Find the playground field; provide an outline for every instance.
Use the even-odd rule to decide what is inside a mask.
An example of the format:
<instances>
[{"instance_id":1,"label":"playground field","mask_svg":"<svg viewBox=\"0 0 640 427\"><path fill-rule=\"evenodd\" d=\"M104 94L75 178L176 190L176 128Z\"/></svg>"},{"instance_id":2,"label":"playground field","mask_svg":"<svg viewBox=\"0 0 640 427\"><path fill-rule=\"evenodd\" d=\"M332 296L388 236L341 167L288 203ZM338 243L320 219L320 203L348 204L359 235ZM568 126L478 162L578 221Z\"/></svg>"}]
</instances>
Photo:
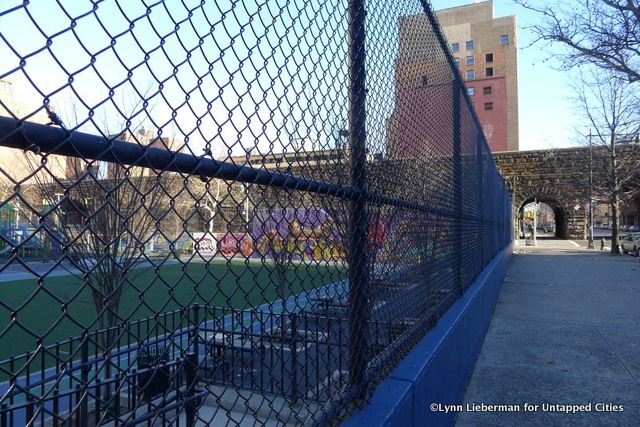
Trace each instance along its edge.
<instances>
[{"instance_id":1,"label":"playground field","mask_svg":"<svg viewBox=\"0 0 640 427\"><path fill-rule=\"evenodd\" d=\"M139 268L129 272L129 282L125 285L119 308L119 316L124 319L135 320L170 311L195 303L224 307L241 308L255 307L278 299L276 274L273 265L256 262L235 261L229 262L222 260L208 263L194 262L183 264L178 263L155 268ZM70 275L45 278L39 285L35 279L4 282L0 282L0 320L0 338L4 344L0 348L0 360L4 360L13 355L21 355L38 347L38 336L46 336L42 344L47 345L75 336L81 335L84 328L95 330L96 311L91 290L81 279ZM346 276L346 268L340 265L301 263L290 268L287 274L287 291L289 295L316 288L341 280Z\"/></svg>"}]
</instances>

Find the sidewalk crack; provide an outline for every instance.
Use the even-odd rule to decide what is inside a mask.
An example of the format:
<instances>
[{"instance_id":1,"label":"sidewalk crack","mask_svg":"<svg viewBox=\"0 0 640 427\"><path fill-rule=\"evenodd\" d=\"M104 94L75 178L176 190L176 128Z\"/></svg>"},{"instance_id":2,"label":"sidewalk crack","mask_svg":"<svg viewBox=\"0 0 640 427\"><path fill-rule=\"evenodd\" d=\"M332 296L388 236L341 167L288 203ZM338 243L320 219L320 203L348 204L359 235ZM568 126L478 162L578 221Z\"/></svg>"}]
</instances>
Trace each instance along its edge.
<instances>
[{"instance_id":1,"label":"sidewalk crack","mask_svg":"<svg viewBox=\"0 0 640 427\"><path fill-rule=\"evenodd\" d=\"M636 384L640 386L640 382L638 378L636 378L626 365L611 346L606 339L598 327L594 326L594 328L597 332L607 347L619 362L628 374L634 381Z\"/></svg>"}]
</instances>

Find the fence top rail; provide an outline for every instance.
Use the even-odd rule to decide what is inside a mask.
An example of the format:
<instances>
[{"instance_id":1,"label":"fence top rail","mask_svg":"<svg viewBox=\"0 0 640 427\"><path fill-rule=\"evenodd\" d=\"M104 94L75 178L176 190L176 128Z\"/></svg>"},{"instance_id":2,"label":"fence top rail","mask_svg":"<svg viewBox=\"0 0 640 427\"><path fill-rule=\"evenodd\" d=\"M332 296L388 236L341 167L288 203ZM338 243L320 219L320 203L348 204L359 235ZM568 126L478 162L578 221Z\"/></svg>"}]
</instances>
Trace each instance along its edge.
<instances>
[{"instance_id":1,"label":"fence top rail","mask_svg":"<svg viewBox=\"0 0 640 427\"><path fill-rule=\"evenodd\" d=\"M22 121L7 117L0 117L0 146L13 148L45 154L52 154L80 158L86 160L97 160L195 176L205 179L215 178L338 197L343 199L352 200L362 197L369 202L376 205L386 205L421 211L438 215L454 217L459 214L450 209L439 208L432 205L389 196L370 191L300 177L245 165L241 165L216 159L147 146L116 139L29 122Z\"/></svg>"},{"instance_id":2,"label":"fence top rail","mask_svg":"<svg viewBox=\"0 0 640 427\"><path fill-rule=\"evenodd\" d=\"M348 199L357 197L359 192L352 188L298 177L291 175L218 160L210 157L193 155L104 137L30 122L26 122L7 117L0 117L0 146L4 146L44 154L54 154L91 160L98 160L130 166L135 166L201 177L202 179L215 178L335 196Z\"/></svg>"}]
</instances>

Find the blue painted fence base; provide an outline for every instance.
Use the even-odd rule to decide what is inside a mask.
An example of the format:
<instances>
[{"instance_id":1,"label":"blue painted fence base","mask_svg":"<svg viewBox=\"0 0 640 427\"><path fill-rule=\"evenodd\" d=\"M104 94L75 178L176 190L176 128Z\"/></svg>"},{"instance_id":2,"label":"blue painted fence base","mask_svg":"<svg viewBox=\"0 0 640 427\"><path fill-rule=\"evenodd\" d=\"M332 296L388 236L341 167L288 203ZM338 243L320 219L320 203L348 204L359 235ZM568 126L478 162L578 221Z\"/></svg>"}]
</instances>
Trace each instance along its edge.
<instances>
[{"instance_id":1,"label":"blue painted fence base","mask_svg":"<svg viewBox=\"0 0 640 427\"><path fill-rule=\"evenodd\" d=\"M437 324L398 365L388 378L377 387L369 403L341 425L350 427L365 426L450 426L456 414L431 409L431 405L457 404L461 402L491 320L497 300L512 254L512 243L506 247L492 260L460 299L455 302Z\"/></svg>"}]
</instances>

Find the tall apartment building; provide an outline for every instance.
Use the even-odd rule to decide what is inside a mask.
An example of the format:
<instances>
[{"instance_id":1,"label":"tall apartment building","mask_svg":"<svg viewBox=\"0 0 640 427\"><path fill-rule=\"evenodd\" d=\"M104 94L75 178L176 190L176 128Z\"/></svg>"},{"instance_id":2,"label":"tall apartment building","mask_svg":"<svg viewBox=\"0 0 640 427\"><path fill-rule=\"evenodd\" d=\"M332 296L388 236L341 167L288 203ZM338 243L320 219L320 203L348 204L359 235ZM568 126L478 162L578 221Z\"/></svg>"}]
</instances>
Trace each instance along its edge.
<instances>
[{"instance_id":1,"label":"tall apartment building","mask_svg":"<svg viewBox=\"0 0 640 427\"><path fill-rule=\"evenodd\" d=\"M387 157L394 158L444 156L452 154L454 95L454 78L449 61L437 35L425 14L400 17L398 24L398 51L395 63L395 108L387 123ZM437 15L466 85L468 93L481 123L482 129L492 151L505 151L518 150L518 111L516 29L514 16L494 18L492 0L438 11ZM468 113L463 109L463 123L471 123ZM472 149L464 145L463 150Z\"/></svg>"},{"instance_id":2,"label":"tall apartment building","mask_svg":"<svg viewBox=\"0 0 640 427\"><path fill-rule=\"evenodd\" d=\"M488 142L492 151L514 151L519 149L518 126L518 79L516 37L516 16L493 17L493 2L490 0L477 3L440 10L436 14L448 41L455 60L458 64Z\"/></svg>"}]
</instances>

